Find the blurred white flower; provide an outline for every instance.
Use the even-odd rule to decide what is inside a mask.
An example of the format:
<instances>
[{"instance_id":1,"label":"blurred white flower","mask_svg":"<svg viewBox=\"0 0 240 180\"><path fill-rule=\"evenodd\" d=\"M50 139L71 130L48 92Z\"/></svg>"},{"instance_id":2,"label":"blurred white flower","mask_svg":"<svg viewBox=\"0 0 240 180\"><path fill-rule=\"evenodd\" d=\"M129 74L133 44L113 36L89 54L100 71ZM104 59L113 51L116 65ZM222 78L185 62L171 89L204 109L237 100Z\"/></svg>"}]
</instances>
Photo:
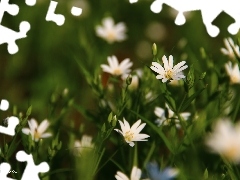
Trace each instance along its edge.
<instances>
[{"instance_id":1,"label":"blurred white flower","mask_svg":"<svg viewBox=\"0 0 240 180\"><path fill-rule=\"evenodd\" d=\"M159 170L159 167L157 163L155 162L151 162L147 164L146 168L151 180L169 180L173 179L179 174L179 170L175 168L168 167L162 170Z\"/></svg>"},{"instance_id":2,"label":"blurred white flower","mask_svg":"<svg viewBox=\"0 0 240 180\"><path fill-rule=\"evenodd\" d=\"M226 48L222 48L220 49L223 54L228 56L229 58L234 59L235 57L235 52L238 58L240 58L239 46L234 44L233 40L229 37L230 38L224 38L224 44Z\"/></svg>"},{"instance_id":3,"label":"blurred white flower","mask_svg":"<svg viewBox=\"0 0 240 180\"><path fill-rule=\"evenodd\" d=\"M152 66L150 68L155 72L159 74L155 77L158 79L162 79L162 81L163 83L169 81L175 80L179 80L186 77L182 74L181 70L182 71L188 67L187 65L183 65L187 62L183 61L179 63L173 67L173 57L171 54L169 57L169 62L166 57L167 56L163 56L162 59L164 66L163 68L159 63L155 62L152 62Z\"/></svg>"},{"instance_id":4,"label":"blurred white flower","mask_svg":"<svg viewBox=\"0 0 240 180\"><path fill-rule=\"evenodd\" d=\"M81 154L84 150L88 150L93 148L94 146L94 144L92 142L92 137L87 135L83 135L81 139L81 141L77 140L75 140L74 145L74 151L73 151L75 155L81 155Z\"/></svg>"},{"instance_id":5,"label":"blurred white flower","mask_svg":"<svg viewBox=\"0 0 240 180\"><path fill-rule=\"evenodd\" d=\"M123 122L119 120L120 126L121 126L121 130L117 129L113 129L116 131L121 134L124 138L125 141L132 147L136 144L132 141L147 141L147 139L144 139L150 137L149 135L145 134L139 134L141 130L145 127L146 123L141 124L141 120L140 119L131 126L133 127L130 127L129 123L123 117Z\"/></svg>"},{"instance_id":6,"label":"blurred white flower","mask_svg":"<svg viewBox=\"0 0 240 180\"><path fill-rule=\"evenodd\" d=\"M155 112L155 114L158 118L155 122L158 126L165 125L169 125L171 121L171 119L174 119L175 124L177 128L181 128L180 121L174 113L168 106L167 104L166 106L166 110L168 114L168 118L165 113L165 109L164 109L160 107L155 107L154 114ZM180 113L180 115L184 120L188 120L188 119L191 115L191 113L189 112L182 112L184 113Z\"/></svg>"},{"instance_id":7,"label":"blurred white flower","mask_svg":"<svg viewBox=\"0 0 240 180\"><path fill-rule=\"evenodd\" d=\"M152 101L158 97L158 95L154 93L150 90L148 91L147 92L145 96L146 103L148 103Z\"/></svg>"},{"instance_id":8,"label":"blurred white flower","mask_svg":"<svg viewBox=\"0 0 240 180\"><path fill-rule=\"evenodd\" d=\"M205 142L212 152L220 155L230 161L234 163L239 163L240 161L240 123L236 124L234 128L234 126L230 120L227 119L223 120L218 120L213 129L213 133L209 134L206 138Z\"/></svg>"},{"instance_id":9,"label":"blurred white flower","mask_svg":"<svg viewBox=\"0 0 240 180\"><path fill-rule=\"evenodd\" d=\"M142 172L141 169L140 169L135 166L132 168L130 179L123 173L119 171L117 171L117 174L115 176L116 179L119 180L139 180L141 177Z\"/></svg>"},{"instance_id":10,"label":"blurred white flower","mask_svg":"<svg viewBox=\"0 0 240 180\"><path fill-rule=\"evenodd\" d=\"M110 56L107 58L109 65L102 64L101 67L103 71L111 74L114 75L118 76L121 75L129 74L131 71L130 67L134 64L129 60L131 59L127 58L125 59L119 64L117 57L113 55L113 56L110 57Z\"/></svg>"},{"instance_id":11,"label":"blurred white flower","mask_svg":"<svg viewBox=\"0 0 240 180\"><path fill-rule=\"evenodd\" d=\"M116 41L119 42L123 41L127 38L126 33L126 29L127 29L124 23L122 22L119 23L115 25L114 22L114 21L111 17L107 17L102 20L102 26L99 26L101 25L96 26L96 32L97 36L101 37L102 38L108 42L110 44L111 44Z\"/></svg>"},{"instance_id":12,"label":"blurred white flower","mask_svg":"<svg viewBox=\"0 0 240 180\"><path fill-rule=\"evenodd\" d=\"M22 132L27 135L30 134L31 134L32 138L32 140L36 141L36 142L40 140L38 139L45 138L52 136L52 133L44 133L47 129L49 126L49 121L46 119L42 121L40 125L38 125L38 122L34 119L32 117L32 119L28 121L29 128L24 128L23 127Z\"/></svg>"},{"instance_id":13,"label":"blurred white flower","mask_svg":"<svg viewBox=\"0 0 240 180\"><path fill-rule=\"evenodd\" d=\"M230 82L233 84L239 84L240 82L240 74L239 67L237 63L233 66L232 67L232 63L230 60L229 62L225 64L225 68L228 75L230 79Z\"/></svg>"}]
</instances>

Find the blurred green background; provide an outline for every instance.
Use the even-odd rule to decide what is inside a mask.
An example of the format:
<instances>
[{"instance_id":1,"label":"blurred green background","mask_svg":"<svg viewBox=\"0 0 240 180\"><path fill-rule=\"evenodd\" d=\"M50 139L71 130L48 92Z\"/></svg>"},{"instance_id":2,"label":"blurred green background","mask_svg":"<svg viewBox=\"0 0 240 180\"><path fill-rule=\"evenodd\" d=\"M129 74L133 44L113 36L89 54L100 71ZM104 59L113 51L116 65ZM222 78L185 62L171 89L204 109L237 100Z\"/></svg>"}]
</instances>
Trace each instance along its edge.
<instances>
[{"instance_id":1,"label":"blurred green background","mask_svg":"<svg viewBox=\"0 0 240 180\"><path fill-rule=\"evenodd\" d=\"M166 52L167 56L171 54L179 60L186 60L189 64L193 63L196 68L203 73L206 63L201 62L200 55L200 48L204 48L211 59L213 66L222 66L227 60L220 53L220 48L224 46L223 39L230 36L227 30L228 25L234 20L225 13L221 13L213 23L220 28L220 33L215 39L208 35L202 20L200 11L191 12L186 14L187 22L182 26L177 26L174 22L177 13L170 7L164 4L162 13L156 14L150 11L150 6L153 0L140 0L136 4L131 4L126 0L58 0L58 5L55 12L65 16L65 22L63 26L58 26L53 22L47 22L45 19L50 1L48 0L37 0L37 4L32 7L27 6L24 1L10 0L10 2L19 5L20 11L18 15L14 17L5 13L1 24L14 30L19 32L19 25L22 20L28 21L32 26L26 38L16 41L20 51L11 56L7 51L7 44L0 45L0 75L1 79L0 88L0 98L9 100L11 107L16 106L19 112L25 112L30 105L33 107L32 116L40 120L52 117L51 110L56 98L67 88L70 96L80 105L93 111L95 107L94 100L94 96L79 65L92 75L95 73L101 73L100 64L107 63L107 56L116 55L120 61L125 58L130 58L134 65L133 69L149 65L152 61L152 44L156 43L161 52ZM102 39L96 36L95 27L100 24L103 18L110 16L115 20L115 23L124 22L127 27L127 40L120 43L109 44ZM69 111L63 123L67 125L59 128L64 132L64 128L69 126L70 119L76 120L75 129L78 129L80 122L85 120L80 114L73 111ZM70 10L73 5L82 8L83 12L81 16L77 17L71 15ZM56 166L69 166L55 163ZM64 153L58 156L62 158L65 157ZM116 171L114 170L110 176L113 177ZM89 128L89 131L94 133L94 129ZM236 40L237 36L232 39Z\"/></svg>"}]
</instances>

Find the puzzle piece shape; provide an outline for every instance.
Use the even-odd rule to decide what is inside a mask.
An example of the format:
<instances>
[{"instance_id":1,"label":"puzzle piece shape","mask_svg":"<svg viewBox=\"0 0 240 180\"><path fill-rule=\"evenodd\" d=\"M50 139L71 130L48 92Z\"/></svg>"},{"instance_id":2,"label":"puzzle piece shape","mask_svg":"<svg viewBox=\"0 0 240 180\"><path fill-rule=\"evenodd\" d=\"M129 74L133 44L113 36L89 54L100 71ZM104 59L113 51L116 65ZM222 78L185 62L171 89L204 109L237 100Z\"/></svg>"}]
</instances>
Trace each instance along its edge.
<instances>
[{"instance_id":1,"label":"puzzle piece shape","mask_svg":"<svg viewBox=\"0 0 240 180\"><path fill-rule=\"evenodd\" d=\"M29 6L34 6L36 4L36 0L25 0L25 3Z\"/></svg>"},{"instance_id":2,"label":"puzzle piece shape","mask_svg":"<svg viewBox=\"0 0 240 180\"><path fill-rule=\"evenodd\" d=\"M64 24L65 18L63 15L59 14L55 14L55 10L57 6L58 2L54 1L51 1L49 7L46 17L46 21L51 21L55 22L58 26L62 26Z\"/></svg>"},{"instance_id":3,"label":"puzzle piece shape","mask_svg":"<svg viewBox=\"0 0 240 180\"><path fill-rule=\"evenodd\" d=\"M18 52L18 46L17 46L15 41L19 39L21 39L27 37L26 33L30 30L30 24L28 22L24 21L20 23L19 30L21 31L17 32L16 32L8 28L1 25L0 26L0 44L7 43L8 43L8 52L11 54L16 54L14 53Z\"/></svg>"},{"instance_id":4,"label":"puzzle piece shape","mask_svg":"<svg viewBox=\"0 0 240 180\"><path fill-rule=\"evenodd\" d=\"M82 12L82 9L74 6L71 8L71 14L75 16L80 16Z\"/></svg>"},{"instance_id":5,"label":"puzzle piece shape","mask_svg":"<svg viewBox=\"0 0 240 180\"><path fill-rule=\"evenodd\" d=\"M9 4L9 0L1 0L0 5L0 24L2 21L2 17L3 19L4 12L8 12L9 14L13 16L17 15L19 11L19 7L17 5L13 4Z\"/></svg>"},{"instance_id":6,"label":"puzzle piece shape","mask_svg":"<svg viewBox=\"0 0 240 180\"><path fill-rule=\"evenodd\" d=\"M9 108L9 102L7 100L3 99L2 98L0 105L0 110L5 111Z\"/></svg>"},{"instance_id":7,"label":"puzzle piece shape","mask_svg":"<svg viewBox=\"0 0 240 180\"><path fill-rule=\"evenodd\" d=\"M49 169L49 165L45 162L43 162L36 166L33 159L32 154L29 155L23 151L18 151L16 155L16 159L21 162L25 162L26 160L27 164L26 167L23 173L21 180L30 180L28 179L35 180L40 180L39 176L38 175L39 172L48 172L50 168Z\"/></svg>"},{"instance_id":8,"label":"puzzle piece shape","mask_svg":"<svg viewBox=\"0 0 240 180\"><path fill-rule=\"evenodd\" d=\"M15 129L16 127L19 123L19 119L17 117L13 116L12 116L8 118L8 126L6 127L0 125L0 133L6 134L7 135L14 136L15 134Z\"/></svg>"},{"instance_id":9,"label":"puzzle piece shape","mask_svg":"<svg viewBox=\"0 0 240 180\"><path fill-rule=\"evenodd\" d=\"M240 27L240 13L239 9L240 5L240 0L227 0L229 1L223 0L170 0L155 0L151 5L151 10L155 13L159 13L162 9L162 5L165 4L177 10L178 14L175 20L175 24L179 25L183 25L185 23L186 19L183 13L189 11L201 10L201 11L203 22L206 28L209 35L213 37L216 37L219 33L220 32L219 28L212 24L212 23L220 13L224 11L226 13L230 16L235 20L235 23L231 24L228 28L229 33L233 34L233 35L237 34L238 31Z\"/></svg>"},{"instance_id":10,"label":"puzzle piece shape","mask_svg":"<svg viewBox=\"0 0 240 180\"><path fill-rule=\"evenodd\" d=\"M15 179L14 179L7 177L7 175L10 171L11 167L10 164L4 162L0 164L0 179L3 180L17 180Z\"/></svg>"},{"instance_id":11,"label":"puzzle piece shape","mask_svg":"<svg viewBox=\"0 0 240 180\"><path fill-rule=\"evenodd\" d=\"M8 28L3 26L0 24L0 45L4 43L7 43L8 45L8 51L10 54L14 54L18 51L18 47L15 42L16 40L21 39L27 37L26 34L30 29L30 25L28 22L24 21L20 23L19 30L21 31L17 32L16 32ZM0 23L2 22L2 19L5 12L8 12L9 14L14 16L18 14L19 10L19 7L15 4L9 4L9 0L1 0L0 5ZM26 0L26 3L29 5L34 5L36 0Z\"/></svg>"}]
</instances>

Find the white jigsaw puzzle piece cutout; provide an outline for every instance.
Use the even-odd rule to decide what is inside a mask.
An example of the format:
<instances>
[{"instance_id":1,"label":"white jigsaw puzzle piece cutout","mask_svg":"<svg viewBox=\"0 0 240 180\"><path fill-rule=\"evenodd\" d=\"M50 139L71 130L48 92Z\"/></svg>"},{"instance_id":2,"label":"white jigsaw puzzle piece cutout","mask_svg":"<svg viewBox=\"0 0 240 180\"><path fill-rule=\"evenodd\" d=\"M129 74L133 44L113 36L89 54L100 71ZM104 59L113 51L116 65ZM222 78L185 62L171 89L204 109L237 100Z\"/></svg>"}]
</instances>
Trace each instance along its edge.
<instances>
[{"instance_id":1,"label":"white jigsaw puzzle piece cutout","mask_svg":"<svg viewBox=\"0 0 240 180\"><path fill-rule=\"evenodd\" d=\"M39 165L35 165L32 155L32 154L29 155L23 151L18 151L16 155L16 159L21 162L25 162L26 160L27 164L26 167L23 173L21 180L30 180L28 179L35 180L40 180L39 176L38 175L39 172L44 173L44 172L48 172L50 168L49 169L49 165L45 162L40 163Z\"/></svg>"},{"instance_id":2,"label":"white jigsaw puzzle piece cutout","mask_svg":"<svg viewBox=\"0 0 240 180\"><path fill-rule=\"evenodd\" d=\"M202 10L201 11L203 22L206 28L209 35L213 37L216 37L219 33L220 32L219 28L212 24L212 23L221 12L225 12L227 14L235 20L235 23L229 25L228 30L232 35L236 35L238 33L240 26L240 9L239 11L240 4L240 0L227 0L229 1L223 0L155 0L151 5L151 10L155 13L159 13L162 9L162 5L165 4L173 8L178 11L178 14L175 20L175 24L179 25L183 25L184 24L186 20L183 14L185 12L198 10Z\"/></svg>"},{"instance_id":3,"label":"white jigsaw puzzle piece cutout","mask_svg":"<svg viewBox=\"0 0 240 180\"><path fill-rule=\"evenodd\" d=\"M2 99L0 105L0 110L5 111L9 108L9 103L6 99Z\"/></svg>"},{"instance_id":4,"label":"white jigsaw puzzle piece cutout","mask_svg":"<svg viewBox=\"0 0 240 180\"><path fill-rule=\"evenodd\" d=\"M65 17L63 15L59 14L55 14L55 10L57 6L58 2L54 1L51 1L50 3L46 17L46 21L51 21L55 22L58 26L62 26L63 25L65 21Z\"/></svg>"},{"instance_id":5,"label":"white jigsaw puzzle piece cutout","mask_svg":"<svg viewBox=\"0 0 240 180\"><path fill-rule=\"evenodd\" d=\"M34 6L36 4L36 0L25 0L25 3L29 6Z\"/></svg>"},{"instance_id":6,"label":"white jigsaw puzzle piece cutout","mask_svg":"<svg viewBox=\"0 0 240 180\"><path fill-rule=\"evenodd\" d=\"M11 54L16 54L14 53L18 52L18 46L17 46L15 41L19 39L21 39L27 37L26 33L30 30L30 25L28 22L24 21L21 22L19 28L20 32L16 32L6 27L1 25L2 19L5 12L7 12L11 15L13 16L17 15L19 11L19 7L15 4L9 4L9 0L1 0L0 3L0 45L6 43L8 44L8 52ZM26 3L29 5L34 5L36 0L26 0Z\"/></svg>"},{"instance_id":7,"label":"white jigsaw puzzle piece cutout","mask_svg":"<svg viewBox=\"0 0 240 180\"><path fill-rule=\"evenodd\" d=\"M17 46L15 41L19 39L21 39L27 37L27 33L30 29L30 24L28 22L24 21L20 23L19 30L21 31L17 32L16 32L4 26L0 25L0 44L7 43L8 43L8 52L11 54L16 54L14 53L18 52L18 46Z\"/></svg>"},{"instance_id":8,"label":"white jigsaw puzzle piece cutout","mask_svg":"<svg viewBox=\"0 0 240 180\"><path fill-rule=\"evenodd\" d=\"M7 177L7 175L10 171L11 167L10 164L4 162L0 164L0 180L17 180L15 179L14 179Z\"/></svg>"},{"instance_id":9,"label":"white jigsaw puzzle piece cutout","mask_svg":"<svg viewBox=\"0 0 240 180\"><path fill-rule=\"evenodd\" d=\"M82 9L74 6L71 8L71 14L75 16L80 16L82 13Z\"/></svg>"},{"instance_id":10,"label":"white jigsaw puzzle piece cutout","mask_svg":"<svg viewBox=\"0 0 240 180\"><path fill-rule=\"evenodd\" d=\"M7 135L14 136L15 134L15 129L16 127L19 123L19 119L17 117L13 116L12 116L8 118L8 126L6 127L0 125L0 133L6 134Z\"/></svg>"},{"instance_id":11,"label":"white jigsaw puzzle piece cutout","mask_svg":"<svg viewBox=\"0 0 240 180\"><path fill-rule=\"evenodd\" d=\"M2 19L5 12L7 12L11 15L13 16L17 15L19 11L19 7L17 5L13 4L9 4L9 0L1 0L0 3L0 24L2 21Z\"/></svg>"}]
</instances>

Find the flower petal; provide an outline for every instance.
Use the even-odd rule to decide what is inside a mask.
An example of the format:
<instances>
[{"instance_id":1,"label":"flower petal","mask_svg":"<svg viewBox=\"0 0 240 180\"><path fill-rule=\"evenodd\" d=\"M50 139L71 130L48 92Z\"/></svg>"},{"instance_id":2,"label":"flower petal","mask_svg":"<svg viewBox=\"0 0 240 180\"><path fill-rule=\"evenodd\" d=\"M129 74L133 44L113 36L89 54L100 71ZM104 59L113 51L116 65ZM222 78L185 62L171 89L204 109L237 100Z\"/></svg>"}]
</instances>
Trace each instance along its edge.
<instances>
[{"instance_id":1,"label":"flower petal","mask_svg":"<svg viewBox=\"0 0 240 180\"><path fill-rule=\"evenodd\" d=\"M46 119L42 121L37 130L38 130L38 133L41 134L44 132L45 132L49 125L49 121Z\"/></svg>"}]
</instances>

